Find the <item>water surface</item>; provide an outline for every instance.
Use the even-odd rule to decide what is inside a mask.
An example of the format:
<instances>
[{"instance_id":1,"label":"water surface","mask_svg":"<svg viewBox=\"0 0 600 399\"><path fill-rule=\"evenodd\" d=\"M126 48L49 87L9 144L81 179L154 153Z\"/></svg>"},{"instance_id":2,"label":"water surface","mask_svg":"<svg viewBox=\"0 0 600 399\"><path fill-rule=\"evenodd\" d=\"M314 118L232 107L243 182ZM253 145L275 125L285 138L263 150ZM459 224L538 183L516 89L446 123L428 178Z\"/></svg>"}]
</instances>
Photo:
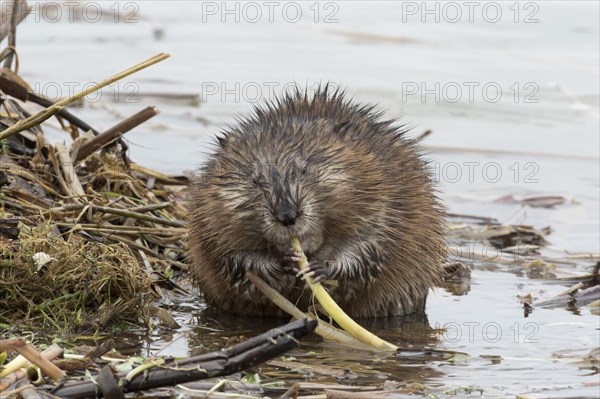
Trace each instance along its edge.
<instances>
[{"instance_id":1,"label":"water surface","mask_svg":"<svg viewBox=\"0 0 600 399\"><path fill-rule=\"evenodd\" d=\"M162 114L127 135L134 161L171 174L200 167L210 149L211 137L240 112L248 111L263 98L270 98L291 82L312 87L319 82L335 81L360 101L378 103L389 117L398 117L412 127L415 136L430 128L434 132L423 142L435 166L443 198L451 212L493 217L503 224L526 224L553 229L541 254L565 259L571 253L600 253L599 176L599 4L593 1L521 3L516 23L513 3L501 3L502 15L494 24L475 11L473 23L464 16L457 24L448 21L453 15L441 13L422 15L421 2L319 2L316 21L312 3L297 3L303 14L296 23L276 12L273 21L250 22L251 14L242 15L243 3L228 3L235 14L212 13L206 2L179 1L163 2L141 1L126 9L123 3L101 2L103 17L100 21L44 17L41 11L21 25L17 40L22 74L35 89L49 96L64 97L81 83L98 81L159 52L170 52L172 58L117 84L75 112L100 131L148 105L158 105ZM566 288L547 278L534 278L520 267L473 261L470 291L459 296L437 288L429 298L426 321L406 322L392 321L375 331L406 349L393 359L340 350L314 338L290 355L306 363L351 369L354 377L341 382L355 384L378 384L386 380L420 382L442 397L599 397L598 372L578 360L599 345L599 319L584 307L575 311L536 308L526 316L517 296L530 293L540 300L551 298ZM180 331L167 333L144 346L146 354L157 353L184 356L191 352L220 348L226 335L254 335L274 325L269 322L207 317L202 303L192 298L174 307L183 326ZM517 201L525 197L562 195L568 202L550 209L525 207ZM560 276L589 273L594 262L574 259L554 273ZM201 105L143 97L143 93L199 95ZM264 367L265 378L304 379L297 372L268 377L274 367ZM315 376L310 380L335 381L334 377ZM49 132L56 140L68 139L58 132ZM120 9L119 22L114 23L114 9ZM459 1L458 7L466 16L467 6ZM258 7L267 14L265 3L257 2ZM429 329L446 329L440 336ZM129 15L134 23L122 21Z\"/></svg>"}]
</instances>

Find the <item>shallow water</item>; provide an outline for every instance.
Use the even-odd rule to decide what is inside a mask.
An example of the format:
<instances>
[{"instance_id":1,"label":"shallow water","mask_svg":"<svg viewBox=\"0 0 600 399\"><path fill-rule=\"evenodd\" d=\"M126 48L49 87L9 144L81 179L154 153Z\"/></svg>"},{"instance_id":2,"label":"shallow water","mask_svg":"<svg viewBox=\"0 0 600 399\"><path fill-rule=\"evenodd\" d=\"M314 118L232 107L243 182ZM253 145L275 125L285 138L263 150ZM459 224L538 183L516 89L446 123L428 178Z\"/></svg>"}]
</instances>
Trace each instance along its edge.
<instances>
[{"instance_id":1,"label":"shallow water","mask_svg":"<svg viewBox=\"0 0 600 399\"><path fill-rule=\"evenodd\" d=\"M21 75L37 90L50 97L67 97L70 88L81 89L81 83L99 80L159 52L169 52L173 57L116 85L75 111L100 131L148 105L157 104L162 113L126 136L131 144L131 158L144 165L170 173L201 167L213 135L238 112L248 111L260 97L269 98L290 83L338 82L360 101L379 103L391 118L399 116L413 127L414 136L430 128L434 133L423 141L435 165L443 198L451 212L494 217L504 224L517 223L553 228L542 254L563 259L569 253L600 253L599 2L581 2L477 3L470 23L467 3L455 2L463 17L453 24L456 14L442 3L427 3L432 13L425 15L422 2L343 2L295 3L303 15L294 23L295 14L280 14L285 5L277 3L271 24L266 3L254 2L263 14L259 23L250 22L256 15L242 3L229 3L230 14L223 13L222 2L144 2L130 3L101 2L102 16L98 23L91 8L69 23L70 13L63 7L61 18L43 14L41 2L17 33ZM380 383L384 380L423 382L441 397L599 397L598 374L577 361L599 345L599 319L584 308L577 311L535 308L527 317L516 295L530 294L542 301L566 289L551 280L532 278L519 267L474 262L470 292L459 297L439 288L429 297L427 322L393 323L375 331L408 350L391 359L340 350L311 338L291 355L306 363L351 369L355 378L342 381L353 384ZM199 300L184 299L173 308L183 326L180 331L160 334L142 348L144 352L184 356L191 351L213 350L222 345L224 335L254 335L275 324L239 319L207 317ZM565 196L567 203L550 209L525 207L513 201L497 201L511 194L516 199L548 195ZM198 94L202 102L200 107L159 99L137 98L139 93ZM558 275L589 273L593 262L572 259L573 265L561 266ZM425 326L446 329L437 339ZM493 4L499 5L503 14L495 20ZM303 380L303 375L289 372L286 378ZM120 18L131 21L113 22L117 8ZM316 381L336 381L316 375ZM55 139L67 139L60 133L54 132Z\"/></svg>"}]
</instances>

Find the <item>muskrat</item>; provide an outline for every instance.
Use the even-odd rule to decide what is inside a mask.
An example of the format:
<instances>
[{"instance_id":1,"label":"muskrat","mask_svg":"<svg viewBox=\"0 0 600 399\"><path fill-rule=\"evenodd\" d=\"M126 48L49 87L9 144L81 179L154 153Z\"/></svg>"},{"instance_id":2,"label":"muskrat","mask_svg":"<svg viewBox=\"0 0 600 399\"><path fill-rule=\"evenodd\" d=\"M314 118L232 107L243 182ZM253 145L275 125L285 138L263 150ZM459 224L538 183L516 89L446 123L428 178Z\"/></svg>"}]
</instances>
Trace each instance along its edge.
<instances>
[{"instance_id":1,"label":"muskrat","mask_svg":"<svg viewBox=\"0 0 600 399\"><path fill-rule=\"evenodd\" d=\"M379 317L405 315L424 311L428 290L440 281L446 253L444 210L436 195L431 172L422 158L417 143L405 137L406 126L393 127L394 120L383 120L373 106L363 106L345 98L344 92L325 85L312 96L297 89L263 106L256 107L252 116L242 119L218 136L217 148L193 186L191 197L189 243L192 273L208 304L223 311L252 316L284 316L246 277L246 271L252 271L305 311L311 300L310 290L302 279L309 275L318 280L337 280L337 287L330 289L333 298L351 317ZM297 275L298 255L289 248L292 235L298 237L311 266L305 276Z\"/></svg>"}]
</instances>

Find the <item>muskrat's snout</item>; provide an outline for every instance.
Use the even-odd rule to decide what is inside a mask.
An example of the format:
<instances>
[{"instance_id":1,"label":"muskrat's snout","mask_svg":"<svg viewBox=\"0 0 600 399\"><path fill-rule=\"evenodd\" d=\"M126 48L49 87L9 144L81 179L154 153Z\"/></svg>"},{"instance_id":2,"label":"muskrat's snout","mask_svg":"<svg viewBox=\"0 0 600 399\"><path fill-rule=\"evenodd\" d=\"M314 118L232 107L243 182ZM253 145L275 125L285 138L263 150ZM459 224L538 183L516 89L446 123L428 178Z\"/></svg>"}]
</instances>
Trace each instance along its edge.
<instances>
[{"instance_id":1,"label":"muskrat's snout","mask_svg":"<svg viewBox=\"0 0 600 399\"><path fill-rule=\"evenodd\" d=\"M296 220L299 216L299 212L293 204L288 201L279 201L275 206L274 215L275 219L284 226L287 227L294 225L296 222Z\"/></svg>"},{"instance_id":2,"label":"muskrat's snout","mask_svg":"<svg viewBox=\"0 0 600 399\"><path fill-rule=\"evenodd\" d=\"M271 195L271 212L275 223L288 228L292 226L298 227L298 220L302 215L302 207L303 199L300 197L299 192L301 186L298 181L298 174L296 165L293 163L290 167L278 168L272 165L268 173L272 179L271 190L266 194L267 198Z\"/></svg>"}]
</instances>

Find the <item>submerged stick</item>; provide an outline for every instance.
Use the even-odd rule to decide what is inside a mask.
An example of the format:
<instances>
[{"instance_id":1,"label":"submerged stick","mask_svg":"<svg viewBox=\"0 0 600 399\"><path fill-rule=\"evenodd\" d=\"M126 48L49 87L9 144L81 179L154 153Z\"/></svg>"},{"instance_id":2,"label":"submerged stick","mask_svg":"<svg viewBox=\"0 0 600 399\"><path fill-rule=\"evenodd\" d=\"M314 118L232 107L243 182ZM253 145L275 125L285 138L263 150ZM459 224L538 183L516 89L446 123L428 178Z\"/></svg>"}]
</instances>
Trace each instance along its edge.
<instances>
[{"instance_id":1,"label":"submerged stick","mask_svg":"<svg viewBox=\"0 0 600 399\"><path fill-rule=\"evenodd\" d=\"M60 111L64 107L71 103L80 99L102 88L161 61L171 56L169 54L161 53L148 59L97 84L93 85L74 95L58 102L51 106L25 119L21 120L12 126L0 132L0 141L29 128L38 125Z\"/></svg>"},{"instance_id":2,"label":"submerged stick","mask_svg":"<svg viewBox=\"0 0 600 399\"><path fill-rule=\"evenodd\" d=\"M314 283L310 277L306 277L307 282L317 300L328 314L347 332L362 342L375 348L384 351L397 351L398 347L376 336L358 324L343 311L331 297L324 287L319 283ZM290 241L294 250L302 254L302 259L299 263L300 271L308 266L308 262L306 257L303 252L299 239L295 237Z\"/></svg>"},{"instance_id":3,"label":"submerged stick","mask_svg":"<svg viewBox=\"0 0 600 399\"><path fill-rule=\"evenodd\" d=\"M125 379L127 373L119 373L117 377L124 392L133 392L166 386L170 386L193 381L232 374L279 356L299 345L298 339L313 331L318 323L314 320L303 319L295 321L219 351L173 361L160 365L151 367L144 372L135 376L130 380ZM51 394L55 396L76 399L98 397L96 382L87 380L86 381L70 382L54 389Z\"/></svg>"}]
</instances>

